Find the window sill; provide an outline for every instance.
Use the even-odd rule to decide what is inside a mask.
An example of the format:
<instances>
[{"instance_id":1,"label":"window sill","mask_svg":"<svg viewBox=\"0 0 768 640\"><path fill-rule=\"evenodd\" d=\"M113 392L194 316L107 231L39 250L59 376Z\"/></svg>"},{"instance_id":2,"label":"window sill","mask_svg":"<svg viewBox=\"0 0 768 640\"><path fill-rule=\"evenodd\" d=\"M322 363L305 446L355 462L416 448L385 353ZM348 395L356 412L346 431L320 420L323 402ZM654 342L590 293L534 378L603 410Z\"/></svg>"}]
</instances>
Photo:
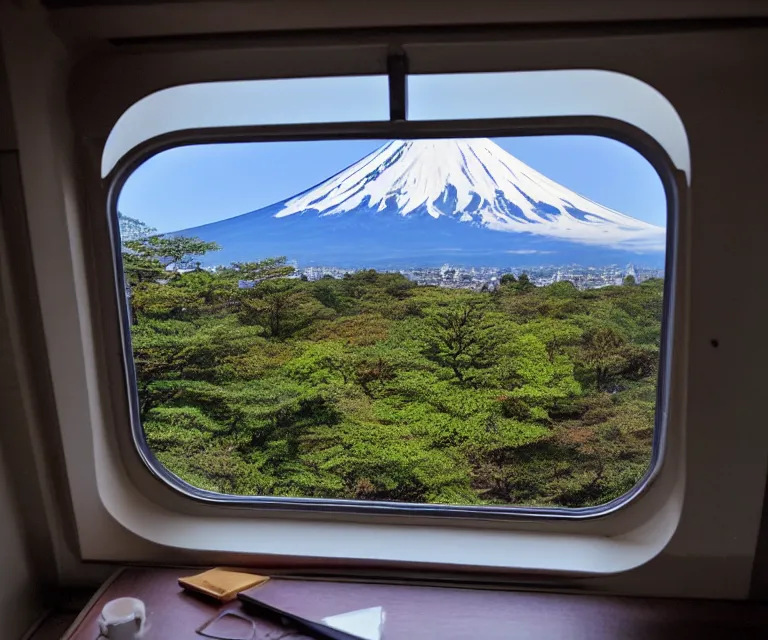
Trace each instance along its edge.
<instances>
[{"instance_id":1,"label":"window sill","mask_svg":"<svg viewBox=\"0 0 768 640\"><path fill-rule=\"evenodd\" d=\"M763 638L768 630L766 605L672 599L619 598L474 589L434 588L441 585L419 585L358 583L285 579L276 576L270 583L249 592L273 605L313 620L347 611L382 606L385 614L384 629L385 637L481 637L485 638L508 637L511 628L520 637L658 638L679 638L682 632L687 636ZM143 599L147 605L152 634L169 640L190 636L194 630L224 611L248 612L237 601L223 605L180 592L177 579L196 570L130 568L123 571L103 589L64 637L68 640L89 640L98 634L98 614L105 603L117 597L131 596ZM253 617L259 637L270 637L281 629L258 617Z\"/></svg>"}]
</instances>

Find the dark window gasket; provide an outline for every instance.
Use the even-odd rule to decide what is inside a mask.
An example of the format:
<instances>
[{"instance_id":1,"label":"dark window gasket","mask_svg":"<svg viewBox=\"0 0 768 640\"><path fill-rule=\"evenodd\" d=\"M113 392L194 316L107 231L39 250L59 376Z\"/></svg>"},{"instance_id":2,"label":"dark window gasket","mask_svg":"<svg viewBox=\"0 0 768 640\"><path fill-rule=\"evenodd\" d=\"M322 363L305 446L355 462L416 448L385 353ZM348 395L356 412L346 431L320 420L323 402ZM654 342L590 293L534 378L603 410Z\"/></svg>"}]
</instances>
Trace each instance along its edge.
<instances>
[{"instance_id":1,"label":"dark window gasket","mask_svg":"<svg viewBox=\"0 0 768 640\"><path fill-rule=\"evenodd\" d=\"M661 145L641 129L617 119L593 116L556 116L552 117L439 121L397 121L382 122L206 128L176 131L147 140L120 159L104 181L108 185L107 212L111 238L114 288L121 326L124 387L127 391L134 451L152 475L179 493L200 503L273 511L424 516L441 518L469 518L479 520L589 520L603 517L623 509L648 490L660 473L665 457L670 377L668 355L671 351L671 314L674 307L678 211L681 197L673 163ZM139 415L139 403L131 340L117 217L117 201L122 187L133 172L151 157L169 149L184 146L215 143L375 139L409 139L491 137L528 137L545 135L590 135L611 138L633 148L649 162L661 179L667 202L667 225L664 292L655 419L651 460L646 473L629 492L603 505L576 508L556 507L468 506L335 499L264 496L242 496L213 492L192 486L165 468L148 447Z\"/></svg>"}]
</instances>

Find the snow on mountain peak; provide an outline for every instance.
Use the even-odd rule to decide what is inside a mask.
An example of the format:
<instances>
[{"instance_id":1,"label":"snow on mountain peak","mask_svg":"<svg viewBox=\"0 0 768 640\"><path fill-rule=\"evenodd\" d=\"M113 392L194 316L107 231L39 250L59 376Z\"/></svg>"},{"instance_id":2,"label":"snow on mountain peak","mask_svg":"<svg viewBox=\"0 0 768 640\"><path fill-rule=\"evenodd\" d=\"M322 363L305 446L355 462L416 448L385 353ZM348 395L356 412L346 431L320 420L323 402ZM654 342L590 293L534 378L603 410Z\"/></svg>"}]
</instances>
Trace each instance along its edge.
<instances>
[{"instance_id":1,"label":"snow on mountain peak","mask_svg":"<svg viewBox=\"0 0 768 640\"><path fill-rule=\"evenodd\" d=\"M642 250L660 250L664 247L665 230L602 206L558 184L525 164L488 139L425 139L390 142L344 170L316 186L283 202L276 219L312 211L324 217L355 211L393 212L403 216L423 213L435 218L446 216L497 231L529 233L587 244L616 245Z\"/></svg>"}]
</instances>

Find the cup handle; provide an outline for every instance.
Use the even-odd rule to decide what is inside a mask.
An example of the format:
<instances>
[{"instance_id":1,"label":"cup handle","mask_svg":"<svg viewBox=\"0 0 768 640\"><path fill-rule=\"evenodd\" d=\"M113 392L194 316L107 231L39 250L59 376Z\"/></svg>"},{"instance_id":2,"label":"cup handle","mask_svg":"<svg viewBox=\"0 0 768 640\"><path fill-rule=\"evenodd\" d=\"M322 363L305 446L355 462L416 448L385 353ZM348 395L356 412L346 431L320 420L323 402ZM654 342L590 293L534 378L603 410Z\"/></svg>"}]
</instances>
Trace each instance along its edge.
<instances>
[{"instance_id":1,"label":"cup handle","mask_svg":"<svg viewBox=\"0 0 768 640\"><path fill-rule=\"evenodd\" d=\"M137 636L141 637L145 630L146 618L146 609L144 603L140 599L135 599L134 604L134 618L138 625Z\"/></svg>"}]
</instances>

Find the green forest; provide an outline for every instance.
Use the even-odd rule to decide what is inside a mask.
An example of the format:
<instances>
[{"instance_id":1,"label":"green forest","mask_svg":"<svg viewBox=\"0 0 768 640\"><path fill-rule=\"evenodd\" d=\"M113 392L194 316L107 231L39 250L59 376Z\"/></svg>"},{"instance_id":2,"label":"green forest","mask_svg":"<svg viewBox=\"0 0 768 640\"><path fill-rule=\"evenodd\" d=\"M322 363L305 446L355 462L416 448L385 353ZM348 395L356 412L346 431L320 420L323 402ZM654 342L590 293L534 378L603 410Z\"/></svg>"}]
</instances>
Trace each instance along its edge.
<instances>
[{"instance_id":1,"label":"green forest","mask_svg":"<svg viewBox=\"0 0 768 640\"><path fill-rule=\"evenodd\" d=\"M651 457L662 315L663 280L655 280L581 291L567 281L536 288L526 275L505 274L499 287L482 292L417 285L399 274L366 270L309 282L296 276L283 257L204 270L195 260L218 246L195 239L154 235L124 240L123 251L141 419L150 449L165 467L192 486L226 494L374 500L465 505L512 505L580 507L602 504L629 491L646 472Z\"/></svg>"}]
</instances>

